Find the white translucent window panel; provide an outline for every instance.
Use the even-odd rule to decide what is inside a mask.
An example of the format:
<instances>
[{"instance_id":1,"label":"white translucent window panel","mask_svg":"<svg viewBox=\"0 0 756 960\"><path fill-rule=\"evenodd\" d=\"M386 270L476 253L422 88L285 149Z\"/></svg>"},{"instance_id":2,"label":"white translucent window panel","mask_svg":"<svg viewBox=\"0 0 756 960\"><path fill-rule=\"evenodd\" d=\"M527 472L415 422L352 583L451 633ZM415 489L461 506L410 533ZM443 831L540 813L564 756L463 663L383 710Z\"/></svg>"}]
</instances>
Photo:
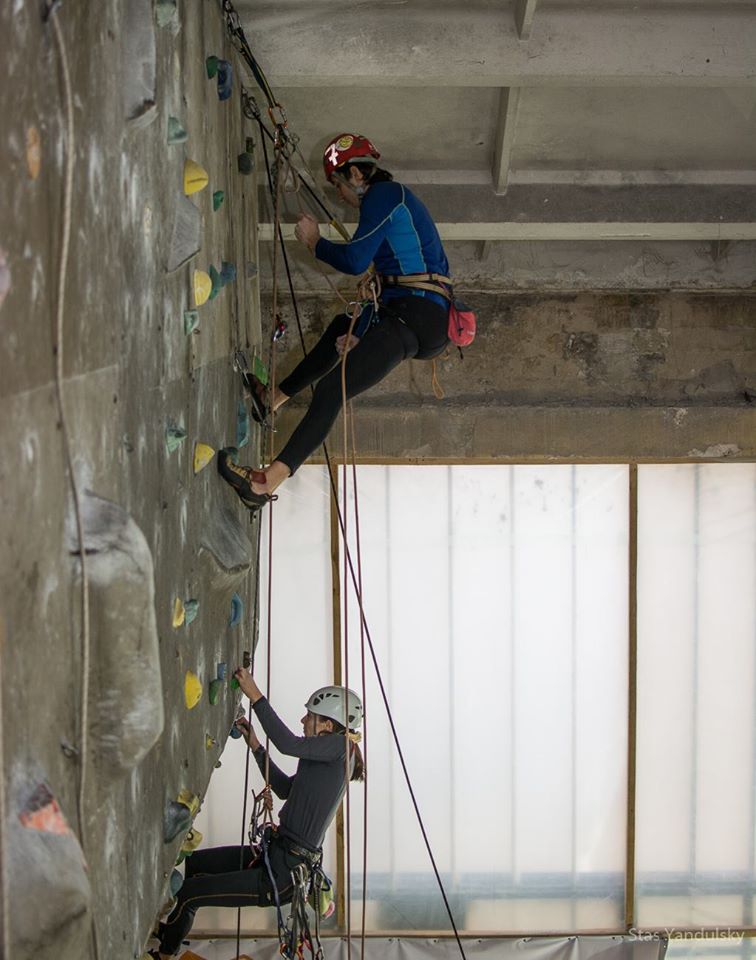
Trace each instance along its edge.
<instances>
[{"instance_id":1,"label":"white translucent window panel","mask_svg":"<svg viewBox=\"0 0 756 960\"><path fill-rule=\"evenodd\" d=\"M640 466L639 470L638 573L638 711L636 885L637 921L640 925L690 927L753 924L755 783L754 764L756 725L754 718L756 615L756 465L747 464Z\"/></svg>"},{"instance_id":2,"label":"white translucent window panel","mask_svg":"<svg viewBox=\"0 0 756 960\"><path fill-rule=\"evenodd\" d=\"M625 466L463 467L360 467L358 473L365 607L379 663L427 831L460 929L483 931L617 929L622 925L625 869L628 609L628 470ZM370 930L449 929L449 925L399 767L371 666L368 671L368 872L366 922ZM352 838L353 924L358 927L361 915L362 827L361 799L355 789ZM359 626L356 605L351 605L349 623L353 686L358 684Z\"/></svg>"},{"instance_id":3,"label":"white translucent window panel","mask_svg":"<svg viewBox=\"0 0 756 960\"><path fill-rule=\"evenodd\" d=\"M714 938L705 938L702 931L692 930L683 935L678 933L677 938L670 940L667 949L666 960L754 960L756 956L756 941L752 938L730 933L727 928L722 928Z\"/></svg>"},{"instance_id":4,"label":"white translucent window panel","mask_svg":"<svg viewBox=\"0 0 756 960\"><path fill-rule=\"evenodd\" d=\"M271 703L287 725L299 734L306 700L313 689L333 681L333 655L329 501L330 490L327 472L320 466L304 466L285 484L273 509L273 543L271 645ZM203 847L239 844L242 834L246 745L242 740L228 740L222 755L222 765L214 774L196 825L203 835ZM260 574L261 601L259 639L255 667L255 678L264 690L266 683L268 548L270 510L265 509L261 533ZM203 908L198 912L194 929L227 932L236 932L236 910ZM275 930L275 910L247 908L242 911L242 928L249 930ZM324 844L326 869L336 878L335 831L331 828ZM297 759L282 756L272 747L271 756L284 772L294 773ZM257 792L264 784L254 759L250 757L250 788ZM282 802L275 799L274 819Z\"/></svg>"}]
</instances>

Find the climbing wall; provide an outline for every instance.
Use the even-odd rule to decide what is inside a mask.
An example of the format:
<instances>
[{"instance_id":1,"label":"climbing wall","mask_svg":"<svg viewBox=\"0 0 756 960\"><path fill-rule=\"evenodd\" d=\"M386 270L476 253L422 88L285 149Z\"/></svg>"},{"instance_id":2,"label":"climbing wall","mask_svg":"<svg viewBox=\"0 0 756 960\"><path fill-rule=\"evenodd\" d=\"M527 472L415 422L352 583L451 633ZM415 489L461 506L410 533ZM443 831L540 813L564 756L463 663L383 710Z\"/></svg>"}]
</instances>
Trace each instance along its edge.
<instances>
[{"instance_id":1,"label":"climbing wall","mask_svg":"<svg viewBox=\"0 0 756 960\"><path fill-rule=\"evenodd\" d=\"M238 70L216 1L112 0L59 5L45 22L41 4L5 3L0 10L0 49L8 80L0 89L0 163L8 189L0 197L0 366L0 482L3 488L0 631L4 788L0 813L4 915L2 956L24 959L140 958L156 914L178 882L173 866L202 840L190 827L231 728L240 697L230 678L256 636L258 527L217 473L215 453L236 445L244 462L259 463L261 436L246 414L233 357L261 358L256 232L254 130L241 113ZM64 229L71 229L60 332L56 308ZM66 426L81 512L81 531L77 527L61 426ZM55 354L62 359L63 414L56 401ZM66 157L73 158L70 212L66 212ZM82 608L82 537L86 556L87 618ZM63 58L68 65L71 111L67 110Z\"/></svg>"}]
</instances>

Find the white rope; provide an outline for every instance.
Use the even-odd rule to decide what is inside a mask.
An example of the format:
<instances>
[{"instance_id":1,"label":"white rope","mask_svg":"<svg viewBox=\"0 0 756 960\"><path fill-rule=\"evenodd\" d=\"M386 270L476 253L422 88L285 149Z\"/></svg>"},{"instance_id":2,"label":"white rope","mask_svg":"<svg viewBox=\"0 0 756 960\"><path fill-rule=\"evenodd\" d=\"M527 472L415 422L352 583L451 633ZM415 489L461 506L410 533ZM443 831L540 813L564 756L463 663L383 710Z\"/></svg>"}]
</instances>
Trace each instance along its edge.
<instances>
[{"instance_id":1,"label":"white rope","mask_svg":"<svg viewBox=\"0 0 756 960\"><path fill-rule=\"evenodd\" d=\"M65 413L63 389L64 365L63 341L65 297L72 214L73 175L75 148L72 88L65 43L56 14L56 5L49 10L59 55L65 96L66 128L66 152L62 238L58 277L57 303L53 341L53 350L55 358L55 383L65 458L74 506L81 567L82 696L80 733L78 757L80 774L77 809L81 845L84 849L84 804L88 747L88 721L90 654L89 593L81 502L72 459L70 437Z\"/></svg>"}]
</instances>

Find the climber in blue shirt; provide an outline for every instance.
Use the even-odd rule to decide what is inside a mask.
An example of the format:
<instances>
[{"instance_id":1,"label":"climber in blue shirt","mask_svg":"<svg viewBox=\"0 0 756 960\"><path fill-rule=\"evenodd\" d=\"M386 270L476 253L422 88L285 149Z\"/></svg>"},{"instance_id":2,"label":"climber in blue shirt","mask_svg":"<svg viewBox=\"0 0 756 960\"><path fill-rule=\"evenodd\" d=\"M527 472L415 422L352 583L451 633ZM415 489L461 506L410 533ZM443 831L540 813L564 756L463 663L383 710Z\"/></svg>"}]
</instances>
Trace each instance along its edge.
<instances>
[{"instance_id":1,"label":"climber in blue shirt","mask_svg":"<svg viewBox=\"0 0 756 960\"><path fill-rule=\"evenodd\" d=\"M446 349L451 286L447 260L436 226L423 203L377 164L380 155L368 138L353 134L342 134L329 142L324 154L325 177L335 185L344 203L360 210L358 227L350 243L335 243L321 237L317 221L307 214L300 217L294 232L318 259L346 274L362 275L372 262L381 283L377 306L370 300L362 309L347 343L351 317L344 313L334 318L312 351L270 392L251 375L247 375L253 417L260 422L298 392L317 382L309 409L275 460L262 472L234 463L228 450L219 451L218 469L249 509L257 509L270 499L276 488L295 471L326 438L342 404L340 357L349 351L345 374L347 398L352 398L378 383L404 359L434 359Z\"/></svg>"}]
</instances>

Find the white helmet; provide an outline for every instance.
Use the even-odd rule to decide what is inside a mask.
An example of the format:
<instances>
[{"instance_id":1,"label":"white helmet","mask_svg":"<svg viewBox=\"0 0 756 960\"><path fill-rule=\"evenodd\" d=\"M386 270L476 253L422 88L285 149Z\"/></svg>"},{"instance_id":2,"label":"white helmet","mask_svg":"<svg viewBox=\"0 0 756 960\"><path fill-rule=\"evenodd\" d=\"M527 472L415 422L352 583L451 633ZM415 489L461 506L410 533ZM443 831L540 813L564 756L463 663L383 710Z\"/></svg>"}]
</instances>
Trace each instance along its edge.
<instances>
[{"instance_id":1,"label":"white helmet","mask_svg":"<svg viewBox=\"0 0 756 960\"><path fill-rule=\"evenodd\" d=\"M355 729L361 724L363 716L363 709L361 701L357 694L353 691L340 686L325 686L315 691L305 705L307 710L312 713L333 720L341 725L350 729ZM348 715L345 722L344 709L345 693L348 697Z\"/></svg>"}]
</instances>

